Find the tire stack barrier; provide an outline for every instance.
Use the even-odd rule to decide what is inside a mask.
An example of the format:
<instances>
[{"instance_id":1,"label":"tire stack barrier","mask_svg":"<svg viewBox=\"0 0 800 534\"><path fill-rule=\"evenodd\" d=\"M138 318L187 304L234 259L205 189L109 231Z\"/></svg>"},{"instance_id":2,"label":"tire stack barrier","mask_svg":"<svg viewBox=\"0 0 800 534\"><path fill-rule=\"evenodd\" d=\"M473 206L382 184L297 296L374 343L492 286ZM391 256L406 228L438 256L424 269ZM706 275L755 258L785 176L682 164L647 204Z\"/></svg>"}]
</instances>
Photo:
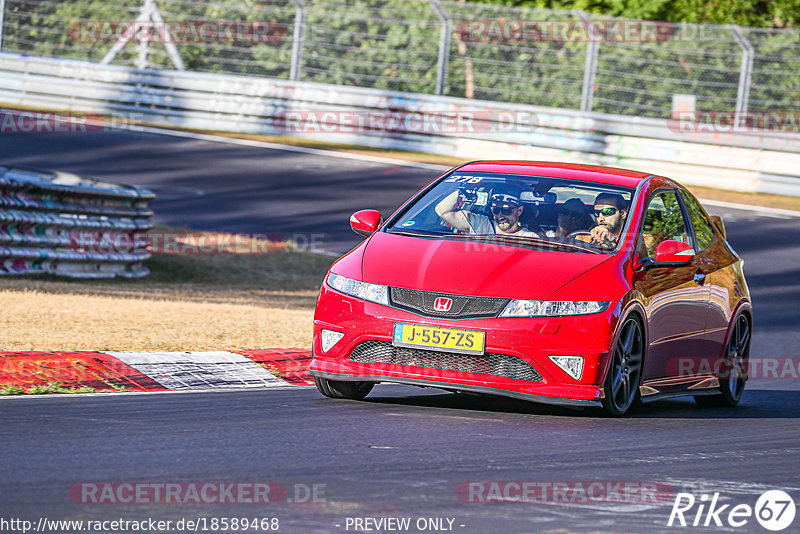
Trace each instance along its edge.
<instances>
[{"instance_id":1,"label":"tire stack barrier","mask_svg":"<svg viewBox=\"0 0 800 534\"><path fill-rule=\"evenodd\" d=\"M152 226L149 204L155 195L148 190L134 186L110 184L67 173L43 171L0 166L0 275L31 274L51 274L76 278L142 277L150 273L144 262L152 255L148 247L150 243L146 233Z\"/></svg>"}]
</instances>

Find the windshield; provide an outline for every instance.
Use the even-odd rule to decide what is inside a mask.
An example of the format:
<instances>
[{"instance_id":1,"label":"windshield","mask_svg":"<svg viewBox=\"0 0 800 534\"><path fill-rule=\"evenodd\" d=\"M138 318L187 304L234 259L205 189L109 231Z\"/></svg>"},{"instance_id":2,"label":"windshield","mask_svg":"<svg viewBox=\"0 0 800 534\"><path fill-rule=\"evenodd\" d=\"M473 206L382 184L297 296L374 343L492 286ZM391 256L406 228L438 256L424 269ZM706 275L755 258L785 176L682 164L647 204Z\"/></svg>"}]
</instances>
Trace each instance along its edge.
<instances>
[{"instance_id":1,"label":"windshield","mask_svg":"<svg viewBox=\"0 0 800 534\"><path fill-rule=\"evenodd\" d=\"M441 181L407 208L388 228L388 232L443 238L481 238L502 239L581 251L598 251L615 249L628 213L633 190L603 184L554 178L485 173L455 172Z\"/></svg>"}]
</instances>

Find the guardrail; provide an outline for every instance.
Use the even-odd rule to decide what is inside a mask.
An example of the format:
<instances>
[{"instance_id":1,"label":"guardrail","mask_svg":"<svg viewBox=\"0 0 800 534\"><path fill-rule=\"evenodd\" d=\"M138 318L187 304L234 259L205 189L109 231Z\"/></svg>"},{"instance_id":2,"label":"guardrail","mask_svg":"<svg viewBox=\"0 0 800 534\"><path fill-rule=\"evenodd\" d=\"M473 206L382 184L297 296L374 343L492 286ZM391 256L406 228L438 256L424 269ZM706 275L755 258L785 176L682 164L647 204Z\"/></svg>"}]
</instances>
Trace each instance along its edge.
<instances>
[{"instance_id":1,"label":"guardrail","mask_svg":"<svg viewBox=\"0 0 800 534\"><path fill-rule=\"evenodd\" d=\"M21 106L101 114L172 127L208 130L283 135L386 148L420 151L473 159L481 157L556 160L612 165L667 175L685 183L750 192L762 192L800 196L800 135L761 131L751 132L710 130L660 119L623 116L458 98L305 82L179 71L161 71L0 53L0 102ZM445 124L460 117L469 119L463 128L444 128ZM368 119L375 114L387 120L378 128ZM367 125L353 125L352 118L366 118ZM326 111L331 122L319 124Z\"/></svg>"},{"instance_id":2,"label":"guardrail","mask_svg":"<svg viewBox=\"0 0 800 534\"><path fill-rule=\"evenodd\" d=\"M10 167L0 167L0 275L29 274L51 274L79 278L143 277L150 272L143 262L152 255L148 249L149 241L145 232L152 227L149 203L154 197L153 193L143 188L115 185L61 172L46 172Z\"/></svg>"},{"instance_id":3,"label":"guardrail","mask_svg":"<svg viewBox=\"0 0 800 534\"><path fill-rule=\"evenodd\" d=\"M674 94L692 100L702 110L794 110L800 81L800 31L790 27L791 15L774 6L772 16L762 9L745 18L784 28L762 28L635 20L573 10L546 9L498 4L543 4L552 2L493 2L442 0L260 0L256 2L210 2L202 0L115 0L72 2L45 0L0 0L0 9L5 4L5 26L0 25L0 51L147 68L268 77L294 81L328 83L516 103L635 116L668 118L675 106ZM679 11L664 5L661 14ZM578 5L587 2L557 2Z\"/></svg>"}]
</instances>

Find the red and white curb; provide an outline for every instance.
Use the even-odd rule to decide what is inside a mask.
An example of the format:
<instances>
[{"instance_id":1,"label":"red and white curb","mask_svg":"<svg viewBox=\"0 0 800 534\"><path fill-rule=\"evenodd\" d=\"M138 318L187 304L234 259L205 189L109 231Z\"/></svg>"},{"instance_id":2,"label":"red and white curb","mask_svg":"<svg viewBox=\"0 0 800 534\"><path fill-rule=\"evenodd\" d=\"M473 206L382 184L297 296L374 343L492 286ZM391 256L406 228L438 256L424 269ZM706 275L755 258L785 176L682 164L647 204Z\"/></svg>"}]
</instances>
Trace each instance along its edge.
<instances>
[{"instance_id":1,"label":"red and white curb","mask_svg":"<svg viewBox=\"0 0 800 534\"><path fill-rule=\"evenodd\" d=\"M312 355L309 349L263 349L261 350L193 352L134 352L130 351L76 352L0 352L0 387L14 386L25 388L54 384L67 388L87 386L97 391L160 391L198 389L243 388L286 388L312 385L313 381L306 372Z\"/></svg>"}]
</instances>

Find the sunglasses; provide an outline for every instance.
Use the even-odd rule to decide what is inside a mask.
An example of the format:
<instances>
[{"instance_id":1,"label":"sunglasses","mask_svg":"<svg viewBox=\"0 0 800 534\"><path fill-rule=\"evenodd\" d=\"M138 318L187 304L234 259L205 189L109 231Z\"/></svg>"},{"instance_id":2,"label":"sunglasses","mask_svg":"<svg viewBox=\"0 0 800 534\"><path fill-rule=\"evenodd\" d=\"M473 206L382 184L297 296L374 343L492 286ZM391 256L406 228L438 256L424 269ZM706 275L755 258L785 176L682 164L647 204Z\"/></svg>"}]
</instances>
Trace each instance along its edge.
<instances>
[{"instance_id":1,"label":"sunglasses","mask_svg":"<svg viewBox=\"0 0 800 534\"><path fill-rule=\"evenodd\" d=\"M502 215L507 216L511 215L518 207L518 206L505 205L501 206L497 205L491 205L491 209L494 214L498 214Z\"/></svg>"},{"instance_id":2,"label":"sunglasses","mask_svg":"<svg viewBox=\"0 0 800 534\"><path fill-rule=\"evenodd\" d=\"M617 208L609 207L598 210L594 210L594 216L597 217L602 214L605 217L613 216L615 214L619 211Z\"/></svg>"},{"instance_id":3,"label":"sunglasses","mask_svg":"<svg viewBox=\"0 0 800 534\"><path fill-rule=\"evenodd\" d=\"M558 212L559 217L560 216L567 216L573 219L578 219L582 217L583 216L581 213L569 210L570 209L564 209Z\"/></svg>"}]
</instances>

